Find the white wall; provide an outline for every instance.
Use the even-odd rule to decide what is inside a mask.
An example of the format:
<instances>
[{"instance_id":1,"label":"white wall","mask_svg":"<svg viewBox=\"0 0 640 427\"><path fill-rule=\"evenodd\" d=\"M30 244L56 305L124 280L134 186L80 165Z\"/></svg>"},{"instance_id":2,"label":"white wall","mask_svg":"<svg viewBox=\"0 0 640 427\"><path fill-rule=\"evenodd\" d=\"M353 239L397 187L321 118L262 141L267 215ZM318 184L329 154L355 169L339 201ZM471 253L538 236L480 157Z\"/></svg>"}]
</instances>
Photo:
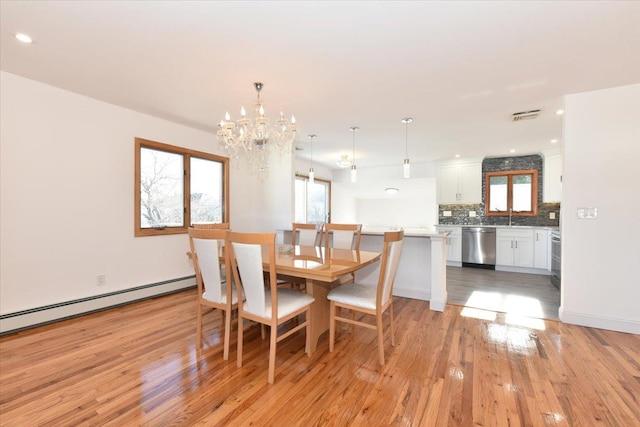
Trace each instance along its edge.
<instances>
[{"instance_id":1,"label":"white wall","mask_svg":"<svg viewBox=\"0 0 640 427\"><path fill-rule=\"evenodd\" d=\"M412 165L412 176L409 180L402 178L402 164L391 166L372 168L362 168L358 170L358 178L356 183L351 183L349 170L334 170L334 180L332 184L332 222L350 223L355 222L365 225L376 226L428 227L433 231L437 222L437 211L435 165L430 163ZM390 186L400 190L398 194L392 195L386 194L384 190Z\"/></svg>"},{"instance_id":2,"label":"white wall","mask_svg":"<svg viewBox=\"0 0 640 427\"><path fill-rule=\"evenodd\" d=\"M0 72L0 169L1 173L0 234L1 238L0 315L13 312L192 275L193 269L185 254L189 246L186 235L133 238L134 166L134 138L139 137L207 152L225 155L214 135L101 102L4 72ZM255 213L264 211L262 204L265 193L236 161L231 159L231 226L235 229L260 229L277 221L273 218L256 217ZM96 284L97 274L106 274L107 285L99 288Z\"/></svg>"},{"instance_id":3,"label":"white wall","mask_svg":"<svg viewBox=\"0 0 640 427\"><path fill-rule=\"evenodd\" d=\"M562 296L560 318L567 322L640 334L640 276L638 272L640 232L640 138L640 84L572 95L565 97L564 136L564 166L562 192ZM576 219L576 208L597 207L598 216L596 220Z\"/></svg>"}]
</instances>

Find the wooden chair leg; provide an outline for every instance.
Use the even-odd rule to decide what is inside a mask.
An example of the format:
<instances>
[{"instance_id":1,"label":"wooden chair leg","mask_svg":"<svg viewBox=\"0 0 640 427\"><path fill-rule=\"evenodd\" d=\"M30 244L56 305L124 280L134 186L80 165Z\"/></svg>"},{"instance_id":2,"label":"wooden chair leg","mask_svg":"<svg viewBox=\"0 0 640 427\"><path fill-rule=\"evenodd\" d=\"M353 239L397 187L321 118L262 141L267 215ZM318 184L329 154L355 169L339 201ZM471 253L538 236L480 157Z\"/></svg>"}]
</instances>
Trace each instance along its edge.
<instances>
[{"instance_id":1,"label":"wooden chair leg","mask_svg":"<svg viewBox=\"0 0 640 427\"><path fill-rule=\"evenodd\" d=\"M238 367L242 367L242 363L243 339L243 323L242 316L239 312L238 315L238 331L237 354L237 365Z\"/></svg>"},{"instance_id":2,"label":"wooden chair leg","mask_svg":"<svg viewBox=\"0 0 640 427\"><path fill-rule=\"evenodd\" d=\"M306 310L305 315L305 321L307 322L305 330L306 337L305 344L305 350L306 352L308 357L311 357L311 332L310 307Z\"/></svg>"},{"instance_id":3,"label":"wooden chair leg","mask_svg":"<svg viewBox=\"0 0 640 427\"><path fill-rule=\"evenodd\" d=\"M393 302L392 302L389 307L389 311L391 328L390 332L391 336L391 342L392 346L395 346L395 341L394 337L395 333L395 324L393 306Z\"/></svg>"},{"instance_id":4,"label":"wooden chair leg","mask_svg":"<svg viewBox=\"0 0 640 427\"><path fill-rule=\"evenodd\" d=\"M380 365L384 365L384 349L383 330L382 317L382 313L377 313L376 318L377 322L378 342L379 361Z\"/></svg>"},{"instance_id":5,"label":"wooden chair leg","mask_svg":"<svg viewBox=\"0 0 640 427\"><path fill-rule=\"evenodd\" d=\"M336 311L335 303L334 301L330 301L330 336L329 349L331 353L334 349L335 337L335 309Z\"/></svg>"},{"instance_id":6,"label":"wooden chair leg","mask_svg":"<svg viewBox=\"0 0 640 427\"><path fill-rule=\"evenodd\" d=\"M262 324L260 324L261 330L261 339L265 339L266 337L266 325Z\"/></svg>"},{"instance_id":7,"label":"wooden chair leg","mask_svg":"<svg viewBox=\"0 0 640 427\"><path fill-rule=\"evenodd\" d=\"M277 326L271 325L270 341L269 354L269 361L268 384L274 384L275 372L276 351L277 339Z\"/></svg>"},{"instance_id":8,"label":"wooden chair leg","mask_svg":"<svg viewBox=\"0 0 640 427\"><path fill-rule=\"evenodd\" d=\"M229 354L230 337L231 325L231 311L230 307L226 310L224 310L225 320L225 330L224 341L223 360L228 360Z\"/></svg>"},{"instance_id":9,"label":"wooden chair leg","mask_svg":"<svg viewBox=\"0 0 640 427\"><path fill-rule=\"evenodd\" d=\"M197 306L197 321L196 342L196 348L201 350L202 346L202 306L198 301Z\"/></svg>"}]
</instances>

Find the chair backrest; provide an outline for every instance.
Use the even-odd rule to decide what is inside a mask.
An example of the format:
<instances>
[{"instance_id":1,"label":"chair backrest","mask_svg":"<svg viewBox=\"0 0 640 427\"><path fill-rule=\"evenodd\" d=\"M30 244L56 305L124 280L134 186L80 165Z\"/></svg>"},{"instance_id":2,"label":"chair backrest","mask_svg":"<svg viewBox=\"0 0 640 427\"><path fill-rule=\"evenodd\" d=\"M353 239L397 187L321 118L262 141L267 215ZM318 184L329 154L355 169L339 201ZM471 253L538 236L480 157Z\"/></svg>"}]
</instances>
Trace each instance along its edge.
<instances>
[{"instance_id":1,"label":"chair backrest","mask_svg":"<svg viewBox=\"0 0 640 427\"><path fill-rule=\"evenodd\" d=\"M292 245L311 246L319 246L321 241L323 224L314 224L292 223Z\"/></svg>"},{"instance_id":2,"label":"chair backrest","mask_svg":"<svg viewBox=\"0 0 640 427\"><path fill-rule=\"evenodd\" d=\"M263 249L268 251L269 267L269 274L271 289L272 316L277 316L277 300L275 262L275 249L276 233L250 233L228 232L227 237L231 266L238 289L239 308L247 312L261 317L265 316L266 301L265 284L263 271L263 258L262 253ZM243 297L246 299L243 303Z\"/></svg>"},{"instance_id":3,"label":"chair backrest","mask_svg":"<svg viewBox=\"0 0 640 427\"><path fill-rule=\"evenodd\" d=\"M394 231L385 232L384 237L384 242L382 259L381 263L377 294L377 303L379 307L383 306L388 302L393 290L393 286L399 262L403 244L404 230Z\"/></svg>"},{"instance_id":4,"label":"chair backrest","mask_svg":"<svg viewBox=\"0 0 640 427\"><path fill-rule=\"evenodd\" d=\"M196 274L196 278L198 286L199 298L201 297L203 292L206 291L208 300L218 303L222 303L222 284L220 262L220 250L221 244L225 241L227 230L219 228L195 228L191 227L188 231L191 252L191 256ZM229 260L225 255L225 266Z\"/></svg>"},{"instance_id":5,"label":"chair backrest","mask_svg":"<svg viewBox=\"0 0 640 427\"><path fill-rule=\"evenodd\" d=\"M324 243L326 248L333 247L331 248L342 249L359 250L361 232L362 224L335 224L327 223L324 227L325 230L324 235ZM332 244L330 244L330 235L332 235Z\"/></svg>"}]
</instances>

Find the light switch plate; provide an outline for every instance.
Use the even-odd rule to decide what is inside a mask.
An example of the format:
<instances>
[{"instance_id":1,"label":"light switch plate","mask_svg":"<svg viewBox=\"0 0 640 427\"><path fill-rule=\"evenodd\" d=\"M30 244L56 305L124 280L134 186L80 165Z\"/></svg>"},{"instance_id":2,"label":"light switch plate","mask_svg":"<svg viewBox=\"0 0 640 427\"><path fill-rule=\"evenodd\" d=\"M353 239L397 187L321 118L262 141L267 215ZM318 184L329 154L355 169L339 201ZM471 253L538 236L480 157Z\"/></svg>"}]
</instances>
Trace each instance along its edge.
<instances>
[{"instance_id":1,"label":"light switch plate","mask_svg":"<svg viewBox=\"0 0 640 427\"><path fill-rule=\"evenodd\" d=\"M476 211L469 211L468 216L474 218L472 217L476 217Z\"/></svg>"},{"instance_id":2,"label":"light switch plate","mask_svg":"<svg viewBox=\"0 0 640 427\"><path fill-rule=\"evenodd\" d=\"M549 215L549 219L553 219L552 220L556 219L556 213L554 212L550 212Z\"/></svg>"},{"instance_id":3,"label":"light switch plate","mask_svg":"<svg viewBox=\"0 0 640 427\"><path fill-rule=\"evenodd\" d=\"M576 209L576 217L579 219L597 219L597 208L595 207L581 207Z\"/></svg>"},{"instance_id":4,"label":"light switch plate","mask_svg":"<svg viewBox=\"0 0 640 427\"><path fill-rule=\"evenodd\" d=\"M450 211L443 211L443 216L446 217L450 217L452 216L452 212Z\"/></svg>"}]
</instances>

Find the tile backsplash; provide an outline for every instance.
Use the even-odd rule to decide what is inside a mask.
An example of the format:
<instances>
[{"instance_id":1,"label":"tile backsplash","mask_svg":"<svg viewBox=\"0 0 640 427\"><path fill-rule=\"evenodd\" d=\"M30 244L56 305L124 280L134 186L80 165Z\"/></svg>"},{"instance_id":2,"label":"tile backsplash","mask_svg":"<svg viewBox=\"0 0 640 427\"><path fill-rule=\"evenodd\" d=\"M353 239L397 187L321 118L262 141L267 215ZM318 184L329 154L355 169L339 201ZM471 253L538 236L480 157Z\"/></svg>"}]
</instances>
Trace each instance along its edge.
<instances>
[{"instance_id":1,"label":"tile backsplash","mask_svg":"<svg viewBox=\"0 0 640 427\"><path fill-rule=\"evenodd\" d=\"M440 225L508 225L509 221L508 217L484 216L484 204L479 204L440 204L438 211L438 221ZM534 217L512 217L512 225L529 226L559 226L560 203L541 203L538 209L538 215ZM555 213L555 219L550 219L550 213ZM444 216L445 212L451 213L451 216ZM474 214L474 211L476 216L469 216Z\"/></svg>"}]
</instances>

